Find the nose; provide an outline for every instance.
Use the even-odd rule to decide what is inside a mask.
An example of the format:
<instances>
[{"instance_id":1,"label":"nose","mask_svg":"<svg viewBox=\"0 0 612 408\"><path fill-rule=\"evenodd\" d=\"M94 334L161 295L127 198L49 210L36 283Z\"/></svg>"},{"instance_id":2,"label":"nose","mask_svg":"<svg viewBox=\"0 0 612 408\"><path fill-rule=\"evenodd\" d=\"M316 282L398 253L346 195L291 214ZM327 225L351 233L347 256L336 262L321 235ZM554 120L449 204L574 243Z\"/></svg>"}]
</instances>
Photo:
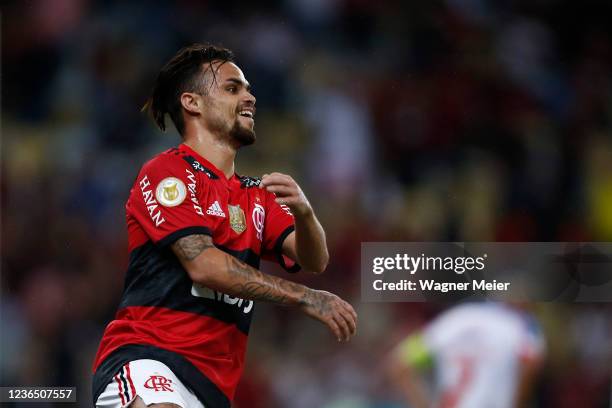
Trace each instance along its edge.
<instances>
[{"instance_id":1,"label":"nose","mask_svg":"<svg viewBox=\"0 0 612 408\"><path fill-rule=\"evenodd\" d=\"M246 101L253 105L255 105L256 101L256 99L254 95L249 91L246 91Z\"/></svg>"}]
</instances>

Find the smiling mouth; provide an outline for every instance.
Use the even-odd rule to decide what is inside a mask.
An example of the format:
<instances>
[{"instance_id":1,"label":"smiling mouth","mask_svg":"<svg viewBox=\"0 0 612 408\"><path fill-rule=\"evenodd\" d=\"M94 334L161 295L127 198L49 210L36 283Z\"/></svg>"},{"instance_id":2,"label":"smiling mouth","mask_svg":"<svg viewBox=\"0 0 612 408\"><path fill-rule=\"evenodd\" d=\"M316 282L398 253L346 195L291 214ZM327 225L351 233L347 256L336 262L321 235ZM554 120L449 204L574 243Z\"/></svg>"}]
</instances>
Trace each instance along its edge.
<instances>
[{"instance_id":1,"label":"smiling mouth","mask_svg":"<svg viewBox=\"0 0 612 408\"><path fill-rule=\"evenodd\" d=\"M254 115L252 111L242 110L244 111L240 111L239 114L241 116L253 119Z\"/></svg>"}]
</instances>

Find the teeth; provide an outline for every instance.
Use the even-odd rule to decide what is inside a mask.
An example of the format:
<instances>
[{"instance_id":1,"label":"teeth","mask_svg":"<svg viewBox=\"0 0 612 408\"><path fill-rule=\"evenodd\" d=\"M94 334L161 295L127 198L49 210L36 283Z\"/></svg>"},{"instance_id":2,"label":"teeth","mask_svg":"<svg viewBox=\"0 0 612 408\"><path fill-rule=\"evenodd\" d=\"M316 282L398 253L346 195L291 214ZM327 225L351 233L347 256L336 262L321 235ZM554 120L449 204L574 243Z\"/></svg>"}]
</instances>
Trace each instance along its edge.
<instances>
[{"instance_id":1,"label":"teeth","mask_svg":"<svg viewBox=\"0 0 612 408\"><path fill-rule=\"evenodd\" d=\"M240 115L245 116L251 118L253 117L253 113L250 111L240 111L239 113Z\"/></svg>"}]
</instances>

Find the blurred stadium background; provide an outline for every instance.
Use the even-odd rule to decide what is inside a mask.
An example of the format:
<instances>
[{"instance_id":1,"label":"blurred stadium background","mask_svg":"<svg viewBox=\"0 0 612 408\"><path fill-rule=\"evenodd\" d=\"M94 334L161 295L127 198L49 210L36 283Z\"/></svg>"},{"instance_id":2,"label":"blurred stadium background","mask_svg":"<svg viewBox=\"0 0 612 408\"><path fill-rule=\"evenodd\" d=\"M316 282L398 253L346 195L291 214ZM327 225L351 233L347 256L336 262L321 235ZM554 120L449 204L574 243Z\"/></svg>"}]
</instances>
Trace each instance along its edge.
<instances>
[{"instance_id":1,"label":"blurred stadium background","mask_svg":"<svg viewBox=\"0 0 612 408\"><path fill-rule=\"evenodd\" d=\"M233 48L257 98L257 145L239 153L238 172L253 175L282 170L300 181L327 230L333 262L322 277L296 276L301 281L349 297L360 313L359 335L348 345L338 345L323 327L290 310L260 304L252 327L247 369L239 389L236 407L357 408L399 407L379 371L380 357L399 337L423 325L445 306L432 304L360 304L358 263L361 240L467 241L612 241L612 3L605 1L506 0L445 0L412 2L353 0L284 0L246 3L185 0L167 3L144 1L37 0L8 2L2 6L2 239L0 381L2 385L78 385L80 406L90 406L90 366L103 329L113 315L120 295L127 261L123 206L139 166L151 155L179 142L177 133L160 134L139 110L160 67L181 45L204 40ZM612 348L611 308L609 304L534 304L548 341L548 359L534 394L534 407L609 407Z\"/></svg>"}]
</instances>

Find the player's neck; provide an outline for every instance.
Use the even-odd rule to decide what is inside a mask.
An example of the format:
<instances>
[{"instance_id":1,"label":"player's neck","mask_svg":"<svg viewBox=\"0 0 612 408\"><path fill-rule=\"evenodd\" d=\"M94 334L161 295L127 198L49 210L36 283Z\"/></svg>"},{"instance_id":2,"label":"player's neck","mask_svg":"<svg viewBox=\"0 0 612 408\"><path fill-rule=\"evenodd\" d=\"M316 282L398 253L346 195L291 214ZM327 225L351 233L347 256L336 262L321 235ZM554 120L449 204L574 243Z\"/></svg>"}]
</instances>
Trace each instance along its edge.
<instances>
[{"instance_id":1,"label":"player's neck","mask_svg":"<svg viewBox=\"0 0 612 408\"><path fill-rule=\"evenodd\" d=\"M183 143L188 146L215 166L229 179L233 175L235 170L234 166L234 162L236 154L236 149L224 142L208 137L189 137L187 134L183 142Z\"/></svg>"}]
</instances>

